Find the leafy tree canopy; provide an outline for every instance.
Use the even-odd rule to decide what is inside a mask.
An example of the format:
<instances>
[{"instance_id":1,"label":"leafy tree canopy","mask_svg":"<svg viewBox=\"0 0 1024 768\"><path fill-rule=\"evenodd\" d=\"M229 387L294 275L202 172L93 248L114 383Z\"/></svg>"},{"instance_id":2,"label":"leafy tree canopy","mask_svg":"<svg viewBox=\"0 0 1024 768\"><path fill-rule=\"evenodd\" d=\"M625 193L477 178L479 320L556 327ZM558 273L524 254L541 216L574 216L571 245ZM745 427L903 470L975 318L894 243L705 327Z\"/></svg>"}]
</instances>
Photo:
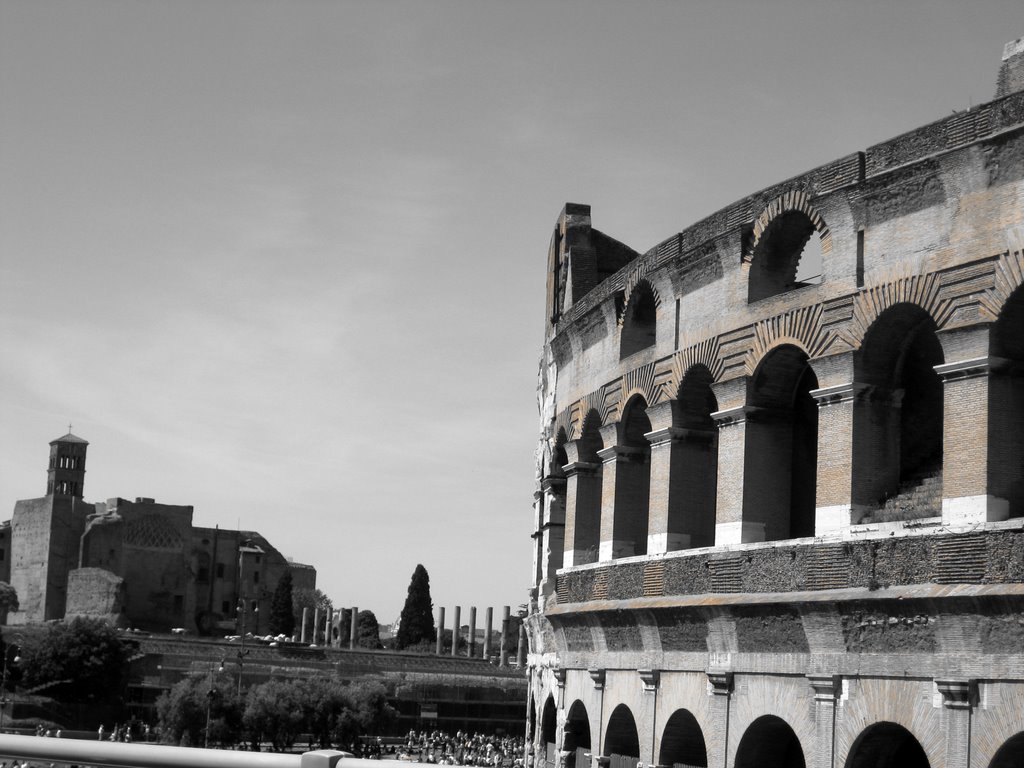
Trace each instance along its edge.
<instances>
[{"instance_id":1,"label":"leafy tree canopy","mask_svg":"<svg viewBox=\"0 0 1024 768\"><path fill-rule=\"evenodd\" d=\"M14 588L8 583L4 582L0 582L0 613L14 610L18 610L19 606L18 596Z\"/></svg>"},{"instance_id":2,"label":"leafy tree canopy","mask_svg":"<svg viewBox=\"0 0 1024 768\"><path fill-rule=\"evenodd\" d=\"M128 675L129 648L124 644L113 626L99 619L75 618L68 622L61 622L50 625L45 635L35 644L22 649L21 667L24 686L33 688L48 684L61 686L60 690L70 698L80 701L90 699L110 701L120 699L125 691Z\"/></svg>"},{"instance_id":3,"label":"leafy tree canopy","mask_svg":"<svg viewBox=\"0 0 1024 768\"><path fill-rule=\"evenodd\" d=\"M158 698L156 705L163 741L186 746L203 746L206 742L206 718L208 705L210 714L209 737L209 746L232 746L240 740L242 732L242 702L237 697L236 689L230 676L211 671L208 675L195 675L183 679Z\"/></svg>"},{"instance_id":4,"label":"leafy tree canopy","mask_svg":"<svg viewBox=\"0 0 1024 768\"><path fill-rule=\"evenodd\" d=\"M296 623L294 615L293 600L292 575L290 571L285 571L277 583L271 602L269 625L271 634L292 636Z\"/></svg>"},{"instance_id":5,"label":"leafy tree canopy","mask_svg":"<svg viewBox=\"0 0 1024 768\"><path fill-rule=\"evenodd\" d=\"M436 629L433 616L433 606L430 595L429 576L422 564L417 564L411 579L406 600L400 616L400 622L396 640L396 649L401 650L417 644L425 640L431 642L436 641Z\"/></svg>"}]
</instances>

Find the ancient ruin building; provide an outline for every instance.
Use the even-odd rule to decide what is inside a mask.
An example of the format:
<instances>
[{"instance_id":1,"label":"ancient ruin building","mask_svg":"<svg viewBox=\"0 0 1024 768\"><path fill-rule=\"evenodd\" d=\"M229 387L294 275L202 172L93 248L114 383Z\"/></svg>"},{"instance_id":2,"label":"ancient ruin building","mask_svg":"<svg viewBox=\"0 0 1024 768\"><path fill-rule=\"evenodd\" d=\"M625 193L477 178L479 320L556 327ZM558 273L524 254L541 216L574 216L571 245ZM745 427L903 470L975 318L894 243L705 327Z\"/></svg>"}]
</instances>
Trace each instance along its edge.
<instances>
[{"instance_id":1,"label":"ancient ruin building","mask_svg":"<svg viewBox=\"0 0 1024 768\"><path fill-rule=\"evenodd\" d=\"M311 566L290 562L257 532L193 526L193 507L158 503L153 498L136 498L134 502L116 497L96 504L83 501L88 442L70 433L51 442L46 496L16 502L12 519L0 526L0 580L9 582L18 593L20 608L7 616L11 624L35 623L75 615L101 616L126 626L161 631L179 627L203 634L243 630L261 634L268 631L270 598L280 576L291 570L294 589L314 589L317 572Z\"/></svg>"},{"instance_id":2,"label":"ancient ruin building","mask_svg":"<svg viewBox=\"0 0 1024 768\"><path fill-rule=\"evenodd\" d=\"M555 226L548 263L547 328L539 385L542 426L535 509L534 596L530 620L530 732L536 765L778 767L1004 768L1024 761L1024 39L1006 46L995 99L751 194L640 254L593 228L589 206L567 203Z\"/></svg>"}]
</instances>

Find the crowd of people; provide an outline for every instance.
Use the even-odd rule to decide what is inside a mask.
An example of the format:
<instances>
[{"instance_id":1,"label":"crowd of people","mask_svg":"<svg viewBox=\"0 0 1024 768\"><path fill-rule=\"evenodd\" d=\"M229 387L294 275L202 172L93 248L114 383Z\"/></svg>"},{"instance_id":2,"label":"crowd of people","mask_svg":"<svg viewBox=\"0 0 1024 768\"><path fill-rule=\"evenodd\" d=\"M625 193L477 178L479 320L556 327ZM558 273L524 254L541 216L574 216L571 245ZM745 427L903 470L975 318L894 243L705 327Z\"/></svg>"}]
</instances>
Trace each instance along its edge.
<instances>
[{"instance_id":1,"label":"crowd of people","mask_svg":"<svg viewBox=\"0 0 1024 768\"><path fill-rule=\"evenodd\" d=\"M477 766L481 768L522 768L522 758L524 751L524 737L488 735L458 731L454 736L440 731L424 732L411 731L406 735L405 743L396 747L396 758L439 765Z\"/></svg>"}]
</instances>

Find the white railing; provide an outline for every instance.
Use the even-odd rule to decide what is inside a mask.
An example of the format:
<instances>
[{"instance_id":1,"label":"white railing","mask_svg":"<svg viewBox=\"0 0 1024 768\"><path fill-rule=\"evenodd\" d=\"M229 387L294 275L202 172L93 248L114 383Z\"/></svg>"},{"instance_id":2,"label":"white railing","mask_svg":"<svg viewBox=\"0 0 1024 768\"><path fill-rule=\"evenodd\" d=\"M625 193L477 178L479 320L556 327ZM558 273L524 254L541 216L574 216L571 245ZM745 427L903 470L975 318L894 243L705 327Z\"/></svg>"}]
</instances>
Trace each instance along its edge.
<instances>
[{"instance_id":1,"label":"white railing","mask_svg":"<svg viewBox=\"0 0 1024 768\"><path fill-rule=\"evenodd\" d=\"M344 760L345 768L410 768L408 763L396 760L369 760L352 757L347 753L331 750L312 751L301 754L288 754L192 748L140 743L126 743L0 734L0 759L15 759L59 764L111 768L336 768L339 761Z\"/></svg>"}]
</instances>

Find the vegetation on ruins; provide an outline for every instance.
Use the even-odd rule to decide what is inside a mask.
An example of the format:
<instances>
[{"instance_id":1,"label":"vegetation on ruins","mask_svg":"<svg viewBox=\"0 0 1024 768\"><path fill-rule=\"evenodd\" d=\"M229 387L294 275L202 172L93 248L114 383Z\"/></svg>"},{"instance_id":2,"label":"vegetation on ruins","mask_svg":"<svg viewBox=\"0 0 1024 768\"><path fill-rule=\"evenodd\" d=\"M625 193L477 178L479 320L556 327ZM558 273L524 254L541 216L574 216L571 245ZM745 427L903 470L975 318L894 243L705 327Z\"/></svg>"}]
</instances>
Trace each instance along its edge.
<instances>
[{"instance_id":1,"label":"vegetation on ruins","mask_svg":"<svg viewBox=\"0 0 1024 768\"><path fill-rule=\"evenodd\" d=\"M437 634L433 616L433 604L430 596L429 575L422 564L417 564L411 579L406 600L400 616L400 623L396 638L396 650L402 650L426 641L432 643L436 641Z\"/></svg>"},{"instance_id":2,"label":"vegetation on ruins","mask_svg":"<svg viewBox=\"0 0 1024 768\"><path fill-rule=\"evenodd\" d=\"M387 704L385 688L378 684L344 684L340 681L317 678L301 680L272 680L251 688L243 698L238 696L229 676L218 675L212 671L206 675L196 675L181 681L157 700L157 711L163 740L170 743L195 746L207 743L207 707L209 707L209 746L234 746L245 741L253 751L265 743L278 752L292 750L300 735L307 734L311 745L326 748L350 744L362 733L381 732L395 717L395 711Z\"/></svg>"},{"instance_id":3,"label":"vegetation on ruins","mask_svg":"<svg viewBox=\"0 0 1024 768\"><path fill-rule=\"evenodd\" d=\"M6 615L7 612L19 609L19 603L16 591L9 583L4 582L0 582L0 615Z\"/></svg>"},{"instance_id":4,"label":"vegetation on ruins","mask_svg":"<svg viewBox=\"0 0 1024 768\"><path fill-rule=\"evenodd\" d=\"M46 686L51 688L63 698L69 700L117 701L122 698L127 684L129 650L114 627L101 619L79 617L68 621L51 624L40 640L21 649L21 666L23 686L36 689Z\"/></svg>"},{"instance_id":5,"label":"vegetation on ruins","mask_svg":"<svg viewBox=\"0 0 1024 768\"><path fill-rule=\"evenodd\" d=\"M296 624L293 607L292 573L286 570L278 582L271 600L269 626L271 634L291 636L294 631Z\"/></svg>"}]
</instances>

